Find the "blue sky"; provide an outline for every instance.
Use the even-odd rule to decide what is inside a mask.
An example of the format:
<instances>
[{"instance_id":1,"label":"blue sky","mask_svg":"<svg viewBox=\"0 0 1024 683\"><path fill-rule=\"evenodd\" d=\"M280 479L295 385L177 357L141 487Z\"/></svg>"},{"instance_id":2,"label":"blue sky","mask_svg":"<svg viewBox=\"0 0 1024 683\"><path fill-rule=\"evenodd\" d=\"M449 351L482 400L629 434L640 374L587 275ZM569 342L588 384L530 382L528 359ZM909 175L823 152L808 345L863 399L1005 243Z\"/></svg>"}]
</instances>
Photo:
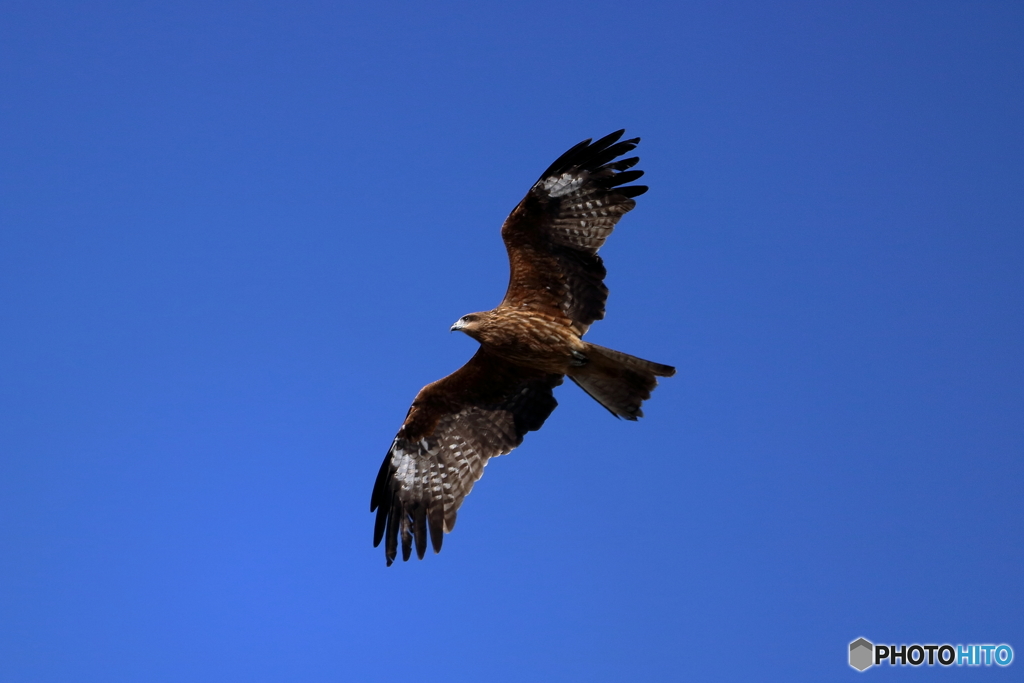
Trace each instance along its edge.
<instances>
[{"instance_id":1,"label":"blue sky","mask_svg":"<svg viewBox=\"0 0 1024 683\"><path fill-rule=\"evenodd\" d=\"M68 3L39 1L0 4L0 667L4 681L415 681L832 680L912 675L894 668L857 673L846 665L847 643L862 636L879 643L1008 643L1024 654L1024 8L1013 3L427 3ZM508 275L498 226L541 171L570 144L623 127L644 139L638 149L650 188L601 251L609 270L609 312L587 339L674 366L636 424L617 421L571 384L558 389L559 409L518 450L489 464L439 555L385 569L383 551L371 547L370 485L417 389L461 366L476 343L447 329L459 315L498 304ZM917 672L957 680L1008 680L1024 663L1009 668Z\"/></svg>"}]
</instances>

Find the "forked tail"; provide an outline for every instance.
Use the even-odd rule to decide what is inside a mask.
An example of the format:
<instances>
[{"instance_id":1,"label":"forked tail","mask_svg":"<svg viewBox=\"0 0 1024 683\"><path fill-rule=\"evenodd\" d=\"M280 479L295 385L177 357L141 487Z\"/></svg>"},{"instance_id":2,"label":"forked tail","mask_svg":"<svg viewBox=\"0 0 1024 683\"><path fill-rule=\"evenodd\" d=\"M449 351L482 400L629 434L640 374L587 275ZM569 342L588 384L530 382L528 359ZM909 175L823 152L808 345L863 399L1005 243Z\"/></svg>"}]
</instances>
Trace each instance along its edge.
<instances>
[{"instance_id":1,"label":"forked tail","mask_svg":"<svg viewBox=\"0 0 1024 683\"><path fill-rule=\"evenodd\" d=\"M643 401L649 398L657 383L656 377L669 377L675 374L675 368L641 359L627 354L593 344L587 343L585 351L588 361L584 366L573 369L569 376L575 383L617 417L633 420L643 416L641 405Z\"/></svg>"}]
</instances>

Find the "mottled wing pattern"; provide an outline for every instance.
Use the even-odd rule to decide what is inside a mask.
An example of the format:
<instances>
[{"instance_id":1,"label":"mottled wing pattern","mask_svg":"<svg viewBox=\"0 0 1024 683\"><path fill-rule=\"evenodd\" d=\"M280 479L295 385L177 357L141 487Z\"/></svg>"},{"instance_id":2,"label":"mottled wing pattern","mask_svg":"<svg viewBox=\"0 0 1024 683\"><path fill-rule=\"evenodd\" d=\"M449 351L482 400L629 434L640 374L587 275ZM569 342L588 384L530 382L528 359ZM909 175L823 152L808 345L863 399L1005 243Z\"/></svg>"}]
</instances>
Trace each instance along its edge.
<instances>
[{"instance_id":1,"label":"mottled wing pattern","mask_svg":"<svg viewBox=\"0 0 1024 683\"><path fill-rule=\"evenodd\" d=\"M603 319L608 290L602 281L607 273L597 252L622 216L635 206L634 198L649 189L642 185L623 186L643 176L643 171L629 170L639 161L637 157L614 160L636 148L640 138L619 141L624 132L620 130L595 142L585 140L567 151L548 168L504 223L502 233L510 259L510 284L501 306L530 309L567 318L578 334L583 335L595 320Z\"/></svg>"},{"instance_id":2,"label":"mottled wing pattern","mask_svg":"<svg viewBox=\"0 0 1024 683\"><path fill-rule=\"evenodd\" d=\"M397 554L398 540L401 536L403 560L409 560L414 540L418 557L424 557L428 530L435 553L440 551L444 534L454 528L458 508L482 474L488 458L508 453L522 443L525 432L539 429L557 404L552 394L552 388L562 383L562 377L519 367L480 350L467 364L453 374L426 387L418 394L381 467L371 497L371 512L376 510L374 547L384 540L387 565L391 565Z\"/></svg>"}]
</instances>

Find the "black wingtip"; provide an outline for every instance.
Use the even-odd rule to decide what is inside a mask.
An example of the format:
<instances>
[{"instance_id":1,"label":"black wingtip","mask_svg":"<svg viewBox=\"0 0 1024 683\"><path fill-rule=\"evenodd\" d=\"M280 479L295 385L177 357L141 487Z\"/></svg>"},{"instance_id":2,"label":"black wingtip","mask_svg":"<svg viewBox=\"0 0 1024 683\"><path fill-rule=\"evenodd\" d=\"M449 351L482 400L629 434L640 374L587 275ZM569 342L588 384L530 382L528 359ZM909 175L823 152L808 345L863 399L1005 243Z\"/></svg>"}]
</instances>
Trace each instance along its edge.
<instances>
[{"instance_id":1,"label":"black wingtip","mask_svg":"<svg viewBox=\"0 0 1024 683\"><path fill-rule=\"evenodd\" d=\"M436 555L440 552L443 541L443 534L444 514L443 505L439 504L434 504L428 511L427 518L431 544Z\"/></svg>"},{"instance_id":2,"label":"black wingtip","mask_svg":"<svg viewBox=\"0 0 1024 683\"><path fill-rule=\"evenodd\" d=\"M401 523L402 561L406 562L410 559L412 547L412 534L407 516L403 512L403 517Z\"/></svg>"},{"instance_id":3,"label":"black wingtip","mask_svg":"<svg viewBox=\"0 0 1024 683\"><path fill-rule=\"evenodd\" d=\"M607 187L611 188L629 183L637 180L644 175L644 171L640 170L633 170L620 172L613 176L606 184Z\"/></svg>"},{"instance_id":4,"label":"black wingtip","mask_svg":"<svg viewBox=\"0 0 1024 683\"><path fill-rule=\"evenodd\" d=\"M389 449L380 467L371 493L370 512L374 511L386 501L390 482L395 470L391 462L391 450Z\"/></svg>"},{"instance_id":5,"label":"black wingtip","mask_svg":"<svg viewBox=\"0 0 1024 683\"><path fill-rule=\"evenodd\" d=\"M546 177L558 171L565 166L569 165L569 161L575 157L580 151L585 149L591 144L591 139L589 138L576 144L561 155L541 174L540 178Z\"/></svg>"},{"instance_id":6,"label":"black wingtip","mask_svg":"<svg viewBox=\"0 0 1024 683\"><path fill-rule=\"evenodd\" d=\"M637 185L635 186L629 186L617 188L614 191L628 198L635 198L647 192L650 187L643 185Z\"/></svg>"},{"instance_id":7,"label":"black wingtip","mask_svg":"<svg viewBox=\"0 0 1024 683\"><path fill-rule=\"evenodd\" d=\"M418 559L422 560L425 554L427 541L426 511L424 505L418 504L413 511L413 531L415 542L416 552Z\"/></svg>"},{"instance_id":8,"label":"black wingtip","mask_svg":"<svg viewBox=\"0 0 1024 683\"><path fill-rule=\"evenodd\" d=\"M392 499L387 518L387 525L385 537L385 555L388 567L392 565L397 555L397 543L399 521L398 518L396 501Z\"/></svg>"},{"instance_id":9,"label":"black wingtip","mask_svg":"<svg viewBox=\"0 0 1024 683\"><path fill-rule=\"evenodd\" d=\"M624 128L607 135L594 142L590 147L595 152L603 150L610 146L619 140L625 132Z\"/></svg>"},{"instance_id":10,"label":"black wingtip","mask_svg":"<svg viewBox=\"0 0 1024 683\"><path fill-rule=\"evenodd\" d=\"M620 129L593 142L589 138L576 144L556 159L541 175L540 179L559 173L564 172L574 167L584 167L591 170L595 170L606 164L615 158L632 150L640 141L639 137L620 141L626 129ZM630 165L637 162L634 159Z\"/></svg>"},{"instance_id":11,"label":"black wingtip","mask_svg":"<svg viewBox=\"0 0 1024 683\"><path fill-rule=\"evenodd\" d=\"M380 468L371 494L370 509L371 513L376 511L373 540L373 546L378 547L385 534L393 503L393 496L390 490L390 486L395 470L391 462L391 454L390 449Z\"/></svg>"},{"instance_id":12,"label":"black wingtip","mask_svg":"<svg viewBox=\"0 0 1024 683\"><path fill-rule=\"evenodd\" d=\"M375 521L373 543L373 547L378 547L384 536L387 519L387 514L385 510L381 509L377 513Z\"/></svg>"}]
</instances>

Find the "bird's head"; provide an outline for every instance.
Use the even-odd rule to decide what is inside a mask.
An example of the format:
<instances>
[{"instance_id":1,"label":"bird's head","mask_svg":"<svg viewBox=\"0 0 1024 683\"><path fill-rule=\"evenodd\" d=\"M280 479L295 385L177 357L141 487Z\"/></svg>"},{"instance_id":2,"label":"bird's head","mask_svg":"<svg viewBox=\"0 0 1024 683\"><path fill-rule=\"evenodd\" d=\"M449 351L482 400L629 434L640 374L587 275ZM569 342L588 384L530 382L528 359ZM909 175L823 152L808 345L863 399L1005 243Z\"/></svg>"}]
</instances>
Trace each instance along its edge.
<instances>
[{"instance_id":1,"label":"bird's head","mask_svg":"<svg viewBox=\"0 0 1024 683\"><path fill-rule=\"evenodd\" d=\"M475 339L486 319L487 313L480 313L471 313L463 316L452 325L449 331L460 331L465 333Z\"/></svg>"}]
</instances>

